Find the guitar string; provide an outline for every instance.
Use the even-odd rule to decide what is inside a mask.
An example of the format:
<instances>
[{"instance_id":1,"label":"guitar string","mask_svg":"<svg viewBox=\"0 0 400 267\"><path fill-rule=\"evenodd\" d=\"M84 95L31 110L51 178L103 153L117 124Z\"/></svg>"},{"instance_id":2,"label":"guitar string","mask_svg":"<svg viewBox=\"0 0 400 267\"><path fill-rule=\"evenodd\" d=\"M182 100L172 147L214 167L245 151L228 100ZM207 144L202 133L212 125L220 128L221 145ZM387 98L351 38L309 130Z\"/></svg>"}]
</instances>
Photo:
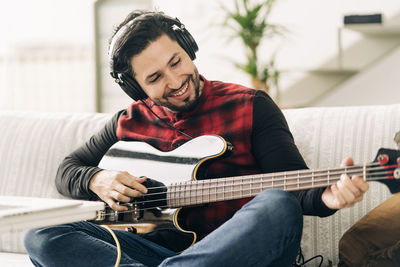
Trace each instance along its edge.
<instances>
[{"instance_id":1,"label":"guitar string","mask_svg":"<svg viewBox=\"0 0 400 267\"><path fill-rule=\"evenodd\" d=\"M180 190L175 190L172 192L168 192L170 195L175 194L185 193L189 192L189 196L185 195L183 196L187 198L194 197L202 197L198 195L192 196L191 197L190 192L202 190L205 191L209 190L206 194L202 194L205 195L226 194L235 192L246 191L252 191L260 188L245 188L244 190L224 191L218 191L218 189L222 189L237 186L234 184L227 185L225 184L222 185L217 185L213 187L193 188L188 188ZM283 184L267 185L265 187L266 189L271 188L277 188L282 187L286 189L298 190L307 188L307 186L299 188L297 185L308 185L312 182L302 182L288 183ZM317 186L322 187L325 185L329 185L335 182L340 180L340 176L332 176L331 183L327 183L317 184L319 183L328 181L326 179L314 180L314 184L319 185ZM153 202L157 202L167 200L180 200L182 197L177 197L173 198L169 198L163 199L164 198L139 201L134 202L138 204L143 204ZM388 172L384 171L386 172L375 173L369 176L368 177L369 181L379 180L382 176L386 176ZM247 185L262 184L269 183L264 181L253 181L246 183L241 183L245 186ZM167 194L167 192L162 192L158 193L150 194L151 195L160 195ZM208 189L216 189L209 193L210 190ZM126 206L129 206L129 203L126 203ZM375 179L369 179L373 177Z\"/></svg>"},{"instance_id":2,"label":"guitar string","mask_svg":"<svg viewBox=\"0 0 400 267\"><path fill-rule=\"evenodd\" d=\"M190 187L196 187L196 184L186 183L172 185L160 187L153 187L148 189L160 188L164 188L172 190L174 186L175 187L185 187L179 190L175 189L171 192L167 192L170 194L179 194L184 193L201 190L205 191L214 189L216 189L212 192L207 193L211 195L211 194L222 193L218 191L217 193L218 189L223 189L227 187L235 186L238 184L225 184L227 182L219 181L220 184L214 180L209 180L210 186L204 186L201 188L187 188ZM251 178L245 178L245 180L249 180L249 182L241 183L243 186L256 184L263 183L261 184L274 182L276 187L287 187L299 185L310 184L314 183L320 185L317 183L326 182L326 179L315 179L312 181L304 181L300 182L279 184L283 179L262 180L252 181L255 179ZM392 170L386 169L382 172L376 172L372 173L369 177L378 177L385 176ZM151 199L153 200L138 201L135 203L144 203L162 201L166 199ZM158 192L156 193L146 194L142 197L150 196L163 195L168 193L166 192ZM333 173L335 174L330 174L331 179L329 179L332 183L335 179L340 180L340 175L338 176L339 178L335 178L338 173ZM297 177L293 177L285 180L297 180ZM297 190L302 189L298 186L290 189ZM168 198L172 200L181 199L179 196L174 198ZM361 174L360 172L356 172L353 170L352 174ZM382 168L376 168L372 170L382 170ZM128 207L129 203L124 204ZM303 176L298 179L304 178ZM123 207L124 203L120 205L122 205Z\"/></svg>"},{"instance_id":3,"label":"guitar string","mask_svg":"<svg viewBox=\"0 0 400 267\"><path fill-rule=\"evenodd\" d=\"M326 171L330 175L340 174L346 171L346 173L351 175L363 168L365 166L348 166L352 168L323 169L310 171L312 170L307 169L292 171L283 172L279 172L280 176L286 176L283 178L278 178L274 177L279 173L270 173L249 175L218 178L199 180L192 180L175 183L171 184L167 186L150 187L146 189L156 189L167 188L173 186L178 186L192 184L190 183L194 182L202 184L209 182L210 183L218 183L219 181L238 179L246 180L259 178L262 179L270 179L274 182L284 181L290 179L303 179L311 177L318 177L323 176L323 177L327 176ZM364 165L367 167L376 165L378 164L371 164L369 165ZM148 196L150 195L164 193L160 192L161 193L145 194ZM262 180L267 182L269 180ZM373 170L371 168L367 170ZM299 175L301 174L307 174L305 175ZM296 177L289 177L294 176Z\"/></svg>"},{"instance_id":4,"label":"guitar string","mask_svg":"<svg viewBox=\"0 0 400 267\"><path fill-rule=\"evenodd\" d=\"M152 210L156 208L176 208L176 207L169 205L163 205L161 206L145 208L140 208L133 211L134 210L122 211L115 211L108 213L103 214L106 215L115 215L115 213L122 214L126 214L131 213L144 211L148 210ZM242 198L252 197L255 195L250 193L250 194L240 196L240 200ZM219 200L217 199L213 200L209 200L209 202L215 202L224 201L224 199ZM197 206L196 205L204 204L202 203L194 203L189 205ZM375 181L380 179L376 178L374 179L370 179L370 181ZM327 186L330 184L324 184L326 185L321 185L321 187ZM240 190L235 190L237 191L232 191L229 193L233 193L238 191ZM270 189L271 188L266 188L262 190ZM178 205L177 205L178 207L180 206ZM306 189L308 188L303 188ZM211 194L214 195L216 194Z\"/></svg>"},{"instance_id":5,"label":"guitar string","mask_svg":"<svg viewBox=\"0 0 400 267\"><path fill-rule=\"evenodd\" d=\"M232 190L234 191L215 192L209 193L209 196L216 196L215 202L224 200L225 199L218 200L218 194L223 194L223 198L226 194L233 194L233 193L242 191L244 190ZM142 204L151 202L155 202L167 200L174 200L178 199L179 200L180 198L169 198L165 199L157 199L157 200L139 201L134 203L138 204ZM378 173L372 173L372 175L368 175L367 177L370 181L379 180L382 176ZM263 190L268 189L274 187L268 186L267 187L253 188L252 188L251 192L249 188L245 191L250 191L250 195L248 195L249 196L254 196L252 192L252 191L257 190ZM340 180L340 176L337 177L332 177L332 182ZM143 208L137 209L140 211L145 210L154 209L154 207L149 207L151 208ZM122 211L118 213L131 213L134 211ZM165 205L163 206L159 206L159 208L170 207L170 205ZM295 184L286 184L286 186L297 185L297 183L293 183ZM320 187L326 186L329 185L328 183L326 184L321 184ZM194 189L190 189L188 190L183 190L186 192L196 190ZM124 203L123 206L127 206L131 203ZM383 174L383 175L387 175L387 171L386 170ZM201 202L199 203L193 203L193 205L200 204L201 204ZM247 197L247 196L246 194L245 196L241 195L241 199L243 197ZM298 190L298 188L293 188L293 190ZM108 213L110 214L105 214L107 215L114 214L112 213ZM258 184L261 182L253 182ZM231 185L232 187L235 185Z\"/></svg>"},{"instance_id":6,"label":"guitar string","mask_svg":"<svg viewBox=\"0 0 400 267\"><path fill-rule=\"evenodd\" d=\"M207 189L219 187L230 186L226 184L217 186L214 185L209 187L203 185L208 183L210 184L214 184L232 182L232 185L235 185L233 181L225 181L233 178L240 178L246 180L263 179L258 182L266 183L271 182L278 183L284 181L298 179L303 179L311 177L317 178L320 177L327 177L326 173L315 173L312 175L298 176L292 177L288 177L280 178L276 178L269 174L265 174L273 177L267 177L262 175L256 174L258 175L241 176L221 178L202 180L191 181L187 181L179 183L175 183L167 186L149 187L148 190L153 189L167 189L172 187L187 186L196 186L196 184L203 184L202 189ZM349 175L353 175L360 172L363 167L359 167L345 173ZM337 172L332 172L330 169L329 173L329 177L338 174L342 174L342 169ZM152 196L156 195L165 194L165 192L157 192L155 193L146 194L143 196ZM370 172L384 169L382 166L377 168L369 168L368 171ZM317 179L313 179L314 182L319 182L327 180L325 179L319 180ZM302 181L302 183L310 183L313 181ZM175 190L174 192L179 192L179 190ZM180 191L186 191L185 189ZM245 185L247 184L243 183Z\"/></svg>"}]
</instances>

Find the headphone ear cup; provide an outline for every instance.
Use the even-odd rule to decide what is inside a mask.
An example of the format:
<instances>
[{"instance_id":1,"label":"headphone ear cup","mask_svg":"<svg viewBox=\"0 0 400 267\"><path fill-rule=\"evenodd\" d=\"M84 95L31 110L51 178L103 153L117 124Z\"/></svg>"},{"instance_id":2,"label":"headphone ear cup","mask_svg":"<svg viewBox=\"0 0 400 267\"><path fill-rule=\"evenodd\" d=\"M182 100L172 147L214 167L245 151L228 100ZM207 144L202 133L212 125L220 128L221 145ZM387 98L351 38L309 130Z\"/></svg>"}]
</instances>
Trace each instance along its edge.
<instances>
[{"instance_id":1,"label":"headphone ear cup","mask_svg":"<svg viewBox=\"0 0 400 267\"><path fill-rule=\"evenodd\" d=\"M193 61L196 57L196 54L195 54L198 50L198 46L196 42L193 37L186 28L182 25L181 27L176 27L179 29L175 30L177 40L180 45L186 52Z\"/></svg>"},{"instance_id":2,"label":"headphone ear cup","mask_svg":"<svg viewBox=\"0 0 400 267\"><path fill-rule=\"evenodd\" d=\"M134 79L128 75L124 74L120 74L121 83L119 83L120 86L126 94L136 101L143 100L147 98L148 98L147 94L145 93L135 79Z\"/></svg>"}]
</instances>

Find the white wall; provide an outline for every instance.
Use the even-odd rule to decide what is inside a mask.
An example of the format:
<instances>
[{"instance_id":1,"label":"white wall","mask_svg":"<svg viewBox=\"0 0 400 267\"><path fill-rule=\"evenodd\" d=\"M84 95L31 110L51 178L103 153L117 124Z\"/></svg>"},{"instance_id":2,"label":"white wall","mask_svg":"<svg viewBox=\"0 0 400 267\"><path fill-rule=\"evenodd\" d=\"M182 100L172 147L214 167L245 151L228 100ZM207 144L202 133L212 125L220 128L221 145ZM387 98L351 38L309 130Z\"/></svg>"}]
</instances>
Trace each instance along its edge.
<instances>
[{"instance_id":1,"label":"white wall","mask_svg":"<svg viewBox=\"0 0 400 267\"><path fill-rule=\"evenodd\" d=\"M0 48L0 52L4 52L8 47L25 43L38 43L57 44L61 43L74 44L91 44L94 36L92 32L93 28L92 4L95 0L70 0L66 1L62 0L0 0L0 31L1 37Z\"/></svg>"},{"instance_id":2,"label":"white wall","mask_svg":"<svg viewBox=\"0 0 400 267\"><path fill-rule=\"evenodd\" d=\"M93 28L93 13L92 8L93 0L71 0L67 1L57 0L0 0L0 34L1 38L0 47L0 110L25 110L46 111L95 112L94 63L93 42L94 37Z\"/></svg>"},{"instance_id":3,"label":"white wall","mask_svg":"<svg viewBox=\"0 0 400 267\"><path fill-rule=\"evenodd\" d=\"M338 50L338 28L343 25L343 16L347 14L382 13L386 20L400 13L400 0L341 0L337 1L317 0L277 0L275 7L271 15L271 22L285 26L289 31L284 38L263 42L262 53L266 61L273 53L277 52L277 66L286 71L281 78L280 85L283 90L294 84L307 74L303 70L313 69L337 56ZM232 5L233 1L197 0L188 1L184 0L154 0L154 5L168 14L179 17L187 26L198 42L200 47L197 62L200 71L208 78L240 83L251 86L249 78L240 71L234 68L230 61L243 61L243 49L237 41L227 42L230 33L220 27L223 15L223 11L219 8L220 2L227 6ZM359 34L347 32L343 34L342 43L344 49L361 38ZM379 80L386 78L384 73L379 73L374 77Z\"/></svg>"},{"instance_id":4,"label":"white wall","mask_svg":"<svg viewBox=\"0 0 400 267\"><path fill-rule=\"evenodd\" d=\"M287 27L289 31L284 39L267 41L263 45L262 54L266 60L277 51L277 64L281 69L290 70L312 69L337 54L337 28L342 25L342 18L344 14L355 13L367 13L382 12L385 17L390 17L400 12L400 0L340 0L336 1L320 0L278 0L270 21ZM93 6L94 0L12 0L0 0L0 34L2 37L0 45L0 96L10 96L10 86L4 82L5 72L11 69L4 64L10 47L43 44L48 47L68 44L73 47L93 48ZM223 12L220 8L220 3L229 6L233 6L234 1L222 0L147 0L153 3L156 7L170 15L179 17L191 32L199 44L200 48L196 62L200 71L207 78L240 83L251 87L248 76L234 67L231 61L242 62L244 58L243 49L237 39L229 41L230 32L220 27L223 17ZM91 62L75 65L74 71L66 74L56 72L52 80L57 80L57 75L70 75L70 80L75 80L80 82L82 90L89 90L88 96L94 96L94 71ZM64 106L61 111L78 110L93 111L94 99L81 99L86 103L91 102L85 108L84 102L78 104L79 108L74 108L70 103L74 104L79 100L71 95L71 99L63 99ZM290 73L282 76L281 83L283 89L296 81L300 77ZM0 102L0 109L24 108L24 104L14 108L4 97ZM360 36L347 34L344 40L345 47L357 40ZM24 70L13 70L21 80L25 78ZM42 110L58 110L57 104L50 107L45 106L38 108ZM385 73L376 73L375 79L379 80L385 78ZM84 73L85 80L81 80L82 76L74 76L74 73ZM62 90L47 83L52 90ZM49 96L48 102L59 101ZM39 73L33 77L42 78ZM14 100L15 103L23 103L19 100ZM88 60L92 60L89 53Z\"/></svg>"},{"instance_id":5,"label":"white wall","mask_svg":"<svg viewBox=\"0 0 400 267\"><path fill-rule=\"evenodd\" d=\"M315 104L315 106L337 106L366 105L387 104L400 103L400 47L394 51L386 58L359 74L352 78L322 99Z\"/></svg>"}]
</instances>

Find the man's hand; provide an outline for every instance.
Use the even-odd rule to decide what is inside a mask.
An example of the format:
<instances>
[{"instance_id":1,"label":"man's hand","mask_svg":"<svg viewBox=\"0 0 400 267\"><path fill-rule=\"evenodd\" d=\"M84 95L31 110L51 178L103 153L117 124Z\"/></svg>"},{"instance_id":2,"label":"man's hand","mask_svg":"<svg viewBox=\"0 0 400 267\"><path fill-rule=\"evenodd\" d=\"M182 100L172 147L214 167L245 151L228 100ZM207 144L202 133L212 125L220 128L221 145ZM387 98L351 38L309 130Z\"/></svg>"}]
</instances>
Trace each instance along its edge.
<instances>
[{"instance_id":1,"label":"man's hand","mask_svg":"<svg viewBox=\"0 0 400 267\"><path fill-rule=\"evenodd\" d=\"M104 201L114 210L119 211L123 211L128 210L128 208L117 204L116 201L125 202L129 202L135 197L139 197L146 193L147 193L147 189L142 183L148 178L139 178L131 175L127 172L114 171L110 170L102 170L94 175L91 180L88 188L96 194Z\"/></svg>"},{"instance_id":2,"label":"man's hand","mask_svg":"<svg viewBox=\"0 0 400 267\"><path fill-rule=\"evenodd\" d=\"M369 186L360 176L352 176L351 179L348 175L342 174L339 181L337 183L326 188L322 195L322 200L328 208L333 209L341 209L347 207L351 207L362 200L365 192L368 190ZM343 160L341 166L350 166L354 165L352 158L347 158Z\"/></svg>"}]
</instances>

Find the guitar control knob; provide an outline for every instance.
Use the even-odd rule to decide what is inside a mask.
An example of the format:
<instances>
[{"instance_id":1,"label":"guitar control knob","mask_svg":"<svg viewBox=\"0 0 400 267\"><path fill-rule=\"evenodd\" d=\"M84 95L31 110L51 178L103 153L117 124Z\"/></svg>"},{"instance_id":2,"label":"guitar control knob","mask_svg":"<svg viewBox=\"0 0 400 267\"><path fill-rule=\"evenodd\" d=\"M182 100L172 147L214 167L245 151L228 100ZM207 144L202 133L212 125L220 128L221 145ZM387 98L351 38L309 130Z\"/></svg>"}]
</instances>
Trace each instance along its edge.
<instances>
[{"instance_id":1,"label":"guitar control knob","mask_svg":"<svg viewBox=\"0 0 400 267\"><path fill-rule=\"evenodd\" d=\"M136 228L132 226L129 226L125 228L125 231L127 231L131 233L137 234L137 229Z\"/></svg>"}]
</instances>

